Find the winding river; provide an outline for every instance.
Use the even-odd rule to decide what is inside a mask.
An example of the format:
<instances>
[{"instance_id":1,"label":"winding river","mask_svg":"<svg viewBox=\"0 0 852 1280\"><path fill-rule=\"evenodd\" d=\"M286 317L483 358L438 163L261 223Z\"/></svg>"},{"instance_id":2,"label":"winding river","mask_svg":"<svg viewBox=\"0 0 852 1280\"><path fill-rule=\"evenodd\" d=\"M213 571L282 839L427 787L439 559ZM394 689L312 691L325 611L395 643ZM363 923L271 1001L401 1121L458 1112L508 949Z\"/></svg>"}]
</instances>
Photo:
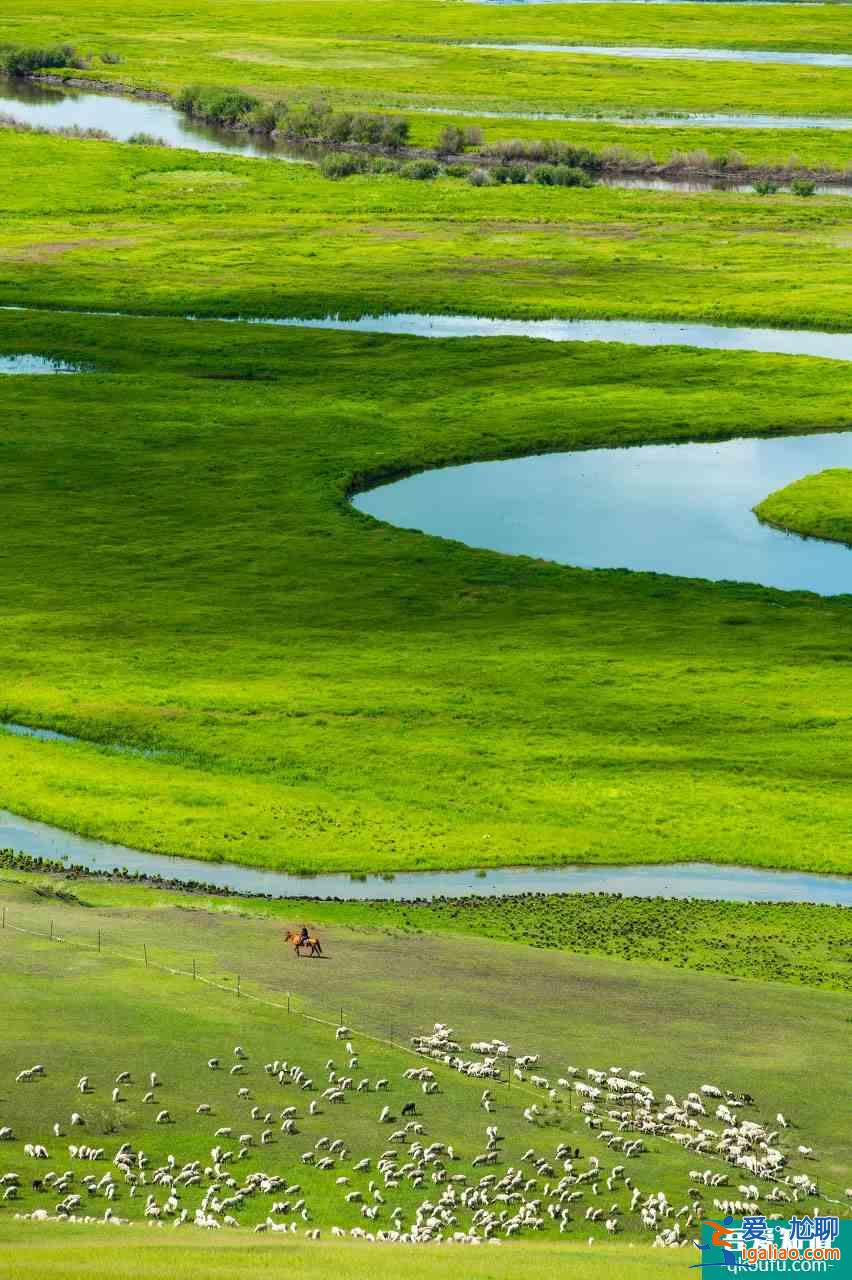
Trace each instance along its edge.
<instances>
[{"instance_id":1,"label":"winding river","mask_svg":"<svg viewBox=\"0 0 852 1280\"><path fill-rule=\"evenodd\" d=\"M356 507L381 519L498 550L535 555L592 568L618 566L705 577L723 577L832 594L852 590L852 557L837 544L798 541L758 524L749 508L773 488L825 465L852 464L852 435L815 436L592 451L444 469L415 476L357 497ZM294 876L231 864L151 854L77 835L0 810L0 845L96 869L116 869L247 892L294 896L403 899L540 892L616 892L645 896L852 903L852 879L697 863L656 866L576 866L398 874L392 877ZM758 351L852 361L852 334L620 320L527 320L400 313L356 318L248 317L212 320L397 334L434 338L523 337L551 341L592 341ZM105 127L119 140L144 131L189 149L292 158L267 140L195 126L166 104L95 93L65 93L17 84L11 97L5 88L0 107L37 126ZM852 127L852 121L757 117L693 117L652 123L769 123L776 127ZM84 367L33 354L0 356L0 373L70 373ZM58 732L8 724L0 728L73 749L79 740Z\"/></svg>"},{"instance_id":2,"label":"winding river","mask_svg":"<svg viewBox=\"0 0 852 1280\"><path fill-rule=\"evenodd\" d=\"M346 898L364 900L405 900L473 896L513 896L532 893L605 892L644 897L697 898L736 901L809 902L852 906L852 878L699 863L617 866L568 866L556 868L502 868L485 871L401 872L394 875L351 876L346 874L292 875L235 864L153 854L72 834L56 827L0 810L0 846L101 871L121 870L186 883L200 883L247 894L266 894L276 897Z\"/></svg>"},{"instance_id":3,"label":"winding river","mask_svg":"<svg viewBox=\"0 0 852 1280\"><path fill-rule=\"evenodd\" d=\"M126 141L135 134L144 133L160 138L169 145L202 152L234 154L297 163L309 163L310 155L289 143L263 135L216 128L189 119L167 103L102 91L88 91L0 78L0 115L5 114L32 126L50 128L104 129L117 141ZM416 108L417 113L470 118L616 123L626 126L800 129L852 130L852 117L790 116L679 113L629 117L551 112L502 111L436 106Z\"/></svg>"}]
</instances>

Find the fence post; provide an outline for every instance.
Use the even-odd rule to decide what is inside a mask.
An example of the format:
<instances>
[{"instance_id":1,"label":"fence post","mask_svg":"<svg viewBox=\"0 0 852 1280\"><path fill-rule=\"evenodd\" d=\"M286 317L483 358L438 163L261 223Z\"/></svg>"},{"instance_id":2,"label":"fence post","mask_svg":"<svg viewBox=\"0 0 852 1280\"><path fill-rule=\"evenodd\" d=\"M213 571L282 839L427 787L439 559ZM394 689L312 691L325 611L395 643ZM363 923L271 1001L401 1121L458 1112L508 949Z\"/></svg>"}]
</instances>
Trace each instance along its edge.
<instances>
[{"instance_id":1,"label":"fence post","mask_svg":"<svg viewBox=\"0 0 852 1280\"><path fill-rule=\"evenodd\" d=\"M53 940L54 934L54 923L51 918L50 925L50 940Z\"/></svg>"},{"instance_id":2,"label":"fence post","mask_svg":"<svg viewBox=\"0 0 852 1280\"><path fill-rule=\"evenodd\" d=\"M338 1025L342 1026L344 1025L343 1014L343 1009L341 1006L340 1011L340 1021Z\"/></svg>"},{"instance_id":3,"label":"fence post","mask_svg":"<svg viewBox=\"0 0 852 1280\"><path fill-rule=\"evenodd\" d=\"M192 965L192 972L193 980L197 979L196 978L196 961L193 956Z\"/></svg>"},{"instance_id":4,"label":"fence post","mask_svg":"<svg viewBox=\"0 0 852 1280\"><path fill-rule=\"evenodd\" d=\"M291 1000L290 993L288 990L287 997L287 1011L288 1015L290 1014Z\"/></svg>"},{"instance_id":5,"label":"fence post","mask_svg":"<svg viewBox=\"0 0 852 1280\"><path fill-rule=\"evenodd\" d=\"M240 996L240 977L238 974L236 977L236 986L235 993L237 998L241 997Z\"/></svg>"},{"instance_id":6,"label":"fence post","mask_svg":"<svg viewBox=\"0 0 852 1280\"><path fill-rule=\"evenodd\" d=\"M6 924L6 908L7 907L3 906L2 911L2 926L5 930Z\"/></svg>"},{"instance_id":7,"label":"fence post","mask_svg":"<svg viewBox=\"0 0 852 1280\"><path fill-rule=\"evenodd\" d=\"M143 945L144 961L146 969L148 966L148 959L147 946L144 942Z\"/></svg>"}]
</instances>

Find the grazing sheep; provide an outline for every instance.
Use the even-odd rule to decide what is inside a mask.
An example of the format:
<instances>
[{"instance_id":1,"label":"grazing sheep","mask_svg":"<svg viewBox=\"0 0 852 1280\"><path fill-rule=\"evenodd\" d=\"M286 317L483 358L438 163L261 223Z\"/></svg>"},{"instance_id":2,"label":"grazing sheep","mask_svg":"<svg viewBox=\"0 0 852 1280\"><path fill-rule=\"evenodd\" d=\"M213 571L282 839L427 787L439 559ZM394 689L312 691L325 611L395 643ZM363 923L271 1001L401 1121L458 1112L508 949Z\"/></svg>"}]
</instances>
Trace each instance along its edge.
<instances>
[{"instance_id":1,"label":"grazing sheep","mask_svg":"<svg viewBox=\"0 0 852 1280\"><path fill-rule=\"evenodd\" d=\"M168 1124L172 1122L169 1111L164 1109L157 1113L155 1122L158 1124Z\"/></svg>"}]
</instances>

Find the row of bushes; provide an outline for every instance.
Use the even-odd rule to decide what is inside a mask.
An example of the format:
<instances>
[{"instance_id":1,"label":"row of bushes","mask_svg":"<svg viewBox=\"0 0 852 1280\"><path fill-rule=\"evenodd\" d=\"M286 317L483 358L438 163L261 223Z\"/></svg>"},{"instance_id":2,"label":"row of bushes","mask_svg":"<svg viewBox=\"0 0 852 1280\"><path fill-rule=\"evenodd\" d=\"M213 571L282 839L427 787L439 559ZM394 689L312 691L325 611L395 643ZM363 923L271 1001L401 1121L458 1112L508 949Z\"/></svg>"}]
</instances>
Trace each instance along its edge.
<instances>
[{"instance_id":1,"label":"row of bushes","mask_svg":"<svg viewBox=\"0 0 852 1280\"><path fill-rule=\"evenodd\" d=\"M193 85L183 89L176 99L177 108L192 117L227 127L239 126L258 132L281 135L288 138L338 144L377 145L389 150L397 150L407 144L410 124L403 117L346 111L336 111L323 101L301 106L282 102L264 104L251 95L230 89Z\"/></svg>"},{"instance_id":2,"label":"row of bushes","mask_svg":"<svg viewBox=\"0 0 852 1280\"><path fill-rule=\"evenodd\" d=\"M577 147L557 139L534 140L520 140L516 139L492 143L483 150L484 155L508 163L514 161L536 162L556 166L568 166L592 173L600 172L605 165L602 156L584 147Z\"/></svg>"},{"instance_id":3,"label":"row of bushes","mask_svg":"<svg viewBox=\"0 0 852 1280\"><path fill-rule=\"evenodd\" d=\"M72 45L60 45L48 47L20 47L4 45L0 47L0 73L10 76L26 77L42 69L84 68L90 66L94 55L80 55ZM98 57L104 65L116 65L122 62L121 54L110 51L104 51Z\"/></svg>"},{"instance_id":4,"label":"row of bushes","mask_svg":"<svg viewBox=\"0 0 852 1280\"><path fill-rule=\"evenodd\" d=\"M378 174L393 173L405 178L423 181L443 176L465 179L473 186L480 187L507 184L518 185L534 182L544 186L589 187L594 182L585 170L569 165L540 165L531 169L518 163L485 168L457 162L443 167L437 161L427 158L420 158L403 163L388 157L342 152L325 156L320 165L321 172L327 178L340 179L359 174Z\"/></svg>"},{"instance_id":5,"label":"row of bushes","mask_svg":"<svg viewBox=\"0 0 852 1280\"><path fill-rule=\"evenodd\" d=\"M42 68L65 68L69 67L80 68L85 65L85 61L70 44L43 48L4 46L0 49L0 70L8 76L27 76Z\"/></svg>"}]
</instances>

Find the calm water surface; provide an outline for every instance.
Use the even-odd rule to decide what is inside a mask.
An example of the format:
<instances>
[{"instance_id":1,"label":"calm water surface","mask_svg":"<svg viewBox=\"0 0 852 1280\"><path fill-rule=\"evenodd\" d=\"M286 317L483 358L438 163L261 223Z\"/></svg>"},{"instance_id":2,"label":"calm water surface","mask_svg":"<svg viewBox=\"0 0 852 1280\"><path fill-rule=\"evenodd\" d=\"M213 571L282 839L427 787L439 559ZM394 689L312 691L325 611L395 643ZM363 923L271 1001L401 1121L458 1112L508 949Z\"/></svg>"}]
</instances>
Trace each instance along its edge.
<instances>
[{"instance_id":1,"label":"calm water surface","mask_svg":"<svg viewBox=\"0 0 852 1280\"><path fill-rule=\"evenodd\" d=\"M200 152L224 153L297 162L305 162L285 146L265 136L235 132L193 122L168 104L109 93L89 92L35 84L31 81L0 79L0 114L7 114L24 123L53 129L74 127L103 129L120 142L142 131L162 139L170 145Z\"/></svg>"},{"instance_id":2,"label":"calm water surface","mask_svg":"<svg viewBox=\"0 0 852 1280\"><path fill-rule=\"evenodd\" d=\"M82 372L84 366L30 353L10 355L0 355L0 375L23 374L27 375L58 374L64 374Z\"/></svg>"},{"instance_id":3,"label":"calm water surface","mask_svg":"<svg viewBox=\"0 0 852 1280\"><path fill-rule=\"evenodd\" d=\"M730 580L830 595L852 593L852 551L846 545L791 536L758 522L751 508L771 492L803 476L830 467L852 467L852 432L769 439L741 439L718 443L648 446L556 454L435 470L375 489L354 499L358 509L387 522L498 551L531 556L589 569L622 568L713 580Z\"/></svg>"},{"instance_id":4,"label":"calm water surface","mask_svg":"<svg viewBox=\"0 0 852 1280\"><path fill-rule=\"evenodd\" d=\"M445 896L500 896L527 893L592 892L619 892L630 896L716 899L735 901L801 901L840 904L852 904L852 880L840 877L693 863L652 866L569 867L540 869L516 868L478 871L399 873L391 877L334 875L294 876L230 864L152 854L72 834L56 827L0 810L0 846L102 870L124 869L186 882L195 881L249 893L267 893L275 896L399 900Z\"/></svg>"},{"instance_id":5,"label":"calm water surface","mask_svg":"<svg viewBox=\"0 0 852 1280\"><path fill-rule=\"evenodd\" d=\"M641 46L606 46L535 42L459 42L465 47L494 50L591 55L622 58L680 60L715 62L737 62L767 64L801 65L825 68L852 68L852 54L797 51L738 50L715 48Z\"/></svg>"}]
</instances>

